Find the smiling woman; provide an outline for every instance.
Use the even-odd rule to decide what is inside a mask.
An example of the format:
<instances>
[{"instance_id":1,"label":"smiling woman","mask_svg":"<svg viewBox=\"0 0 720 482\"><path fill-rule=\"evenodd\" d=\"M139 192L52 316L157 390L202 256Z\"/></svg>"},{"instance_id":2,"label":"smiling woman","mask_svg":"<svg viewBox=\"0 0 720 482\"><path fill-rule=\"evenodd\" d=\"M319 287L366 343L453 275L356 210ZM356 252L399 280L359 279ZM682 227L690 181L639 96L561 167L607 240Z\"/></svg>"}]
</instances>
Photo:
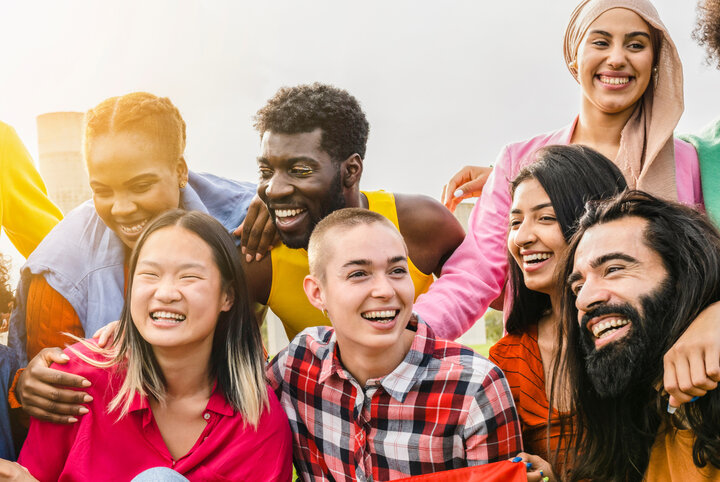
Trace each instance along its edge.
<instances>
[{"instance_id":1,"label":"smiling woman","mask_svg":"<svg viewBox=\"0 0 720 482\"><path fill-rule=\"evenodd\" d=\"M289 480L291 475L291 436L286 416L264 379L264 357L259 329L250 308L245 281L234 242L224 227L207 214L176 210L164 214L150 224L138 240L130 260L128 292L115 343L108 349L100 349L91 341L82 340L65 351L70 363L58 369L83 376L92 381L87 413L77 424L63 425L34 420L18 461L40 480L104 480L110 473L115 480L128 480L149 467L166 466L195 480ZM123 446L123 456L118 455L117 446Z\"/></svg>"}]
</instances>

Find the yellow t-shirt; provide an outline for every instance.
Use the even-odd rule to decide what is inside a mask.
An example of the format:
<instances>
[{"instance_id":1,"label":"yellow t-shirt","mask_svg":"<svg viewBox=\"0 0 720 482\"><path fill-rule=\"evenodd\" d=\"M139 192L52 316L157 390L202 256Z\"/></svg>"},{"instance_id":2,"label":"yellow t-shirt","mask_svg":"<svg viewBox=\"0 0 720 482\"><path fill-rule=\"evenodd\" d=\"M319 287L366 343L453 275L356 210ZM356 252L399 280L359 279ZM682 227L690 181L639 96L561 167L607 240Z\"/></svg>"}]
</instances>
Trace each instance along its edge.
<instances>
[{"instance_id":1,"label":"yellow t-shirt","mask_svg":"<svg viewBox=\"0 0 720 482\"><path fill-rule=\"evenodd\" d=\"M307 251L303 249L291 249L283 244L272 249L271 253L272 269L272 284L267 304L282 321L289 339L291 340L304 329L313 326L330 325L330 321L321 312L311 305L306 296L302 286L304 277L309 273ZM362 192L367 197L369 210L379 213L389 219L399 229L395 200L393 194L385 191ZM415 298L426 292L433 280L432 274L423 273L408 259L409 271L415 287Z\"/></svg>"},{"instance_id":2,"label":"yellow t-shirt","mask_svg":"<svg viewBox=\"0 0 720 482\"><path fill-rule=\"evenodd\" d=\"M0 121L0 222L9 239L22 255L27 258L45 236L62 218L62 214L58 207L48 198L44 182L35 168L29 154L12 127Z\"/></svg>"},{"instance_id":3,"label":"yellow t-shirt","mask_svg":"<svg viewBox=\"0 0 720 482\"><path fill-rule=\"evenodd\" d=\"M668 481L697 482L720 481L720 470L709 464L703 469L696 467L693 462L692 449L695 437L692 431L674 429L666 430L660 429L651 450L649 465L645 475L645 480L649 482L663 482Z\"/></svg>"}]
</instances>

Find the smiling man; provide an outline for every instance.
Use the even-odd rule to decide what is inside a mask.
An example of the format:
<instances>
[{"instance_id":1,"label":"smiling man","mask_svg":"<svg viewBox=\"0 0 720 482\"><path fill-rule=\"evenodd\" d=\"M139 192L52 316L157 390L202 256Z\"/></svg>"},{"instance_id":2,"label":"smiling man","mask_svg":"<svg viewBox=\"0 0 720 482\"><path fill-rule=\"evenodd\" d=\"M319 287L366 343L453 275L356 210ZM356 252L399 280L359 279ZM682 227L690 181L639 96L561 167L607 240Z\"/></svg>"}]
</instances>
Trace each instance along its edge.
<instances>
[{"instance_id":1,"label":"smiling man","mask_svg":"<svg viewBox=\"0 0 720 482\"><path fill-rule=\"evenodd\" d=\"M682 205L662 201L641 192L628 192L605 203L592 206L580 221L580 226L570 246L563 274L569 280L564 295L564 328L567 334L567 355L563 369L572 387L572 410L577 414L572 479L613 480L718 480L720 473L720 391L711 390L697 400L675 411L669 406L667 396L662 392L663 356L702 310L720 299L720 234L706 217Z\"/></svg>"},{"instance_id":2,"label":"smiling man","mask_svg":"<svg viewBox=\"0 0 720 482\"><path fill-rule=\"evenodd\" d=\"M329 85L315 84L280 89L257 114L255 126L261 136L261 153L257 160L260 177L257 193L267 207L283 243L261 261L246 264L252 299L269 306L282 320L290 340L305 327L329 324L329 320L309 303L302 290L303 279L308 273L307 247L313 227L328 214L345 207L362 207L379 213L388 218L399 230L407 242L409 254L408 264L410 276L414 284L414 298L426 291L433 279L432 274L439 274L444 262L464 238L464 232L457 220L438 202L426 196L360 191L359 185L362 173L369 128L365 115L356 99L347 92Z\"/></svg>"},{"instance_id":3,"label":"smiling man","mask_svg":"<svg viewBox=\"0 0 720 482\"><path fill-rule=\"evenodd\" d=\"M516 410L502 371L477 353L455 342L436 339L430 327L412 313L414 289L409 273L408 250L396 227L382 215L362 208L337 210L319 222L309 241L310 274L304 278L303 287L311 304L331 320L332 328L321 326L305 330L267 366L268 377L288 415L294 438L294 463L301 480L381 481L507 460L521 449L521 436Z\"/></svg>"}]
</instances>

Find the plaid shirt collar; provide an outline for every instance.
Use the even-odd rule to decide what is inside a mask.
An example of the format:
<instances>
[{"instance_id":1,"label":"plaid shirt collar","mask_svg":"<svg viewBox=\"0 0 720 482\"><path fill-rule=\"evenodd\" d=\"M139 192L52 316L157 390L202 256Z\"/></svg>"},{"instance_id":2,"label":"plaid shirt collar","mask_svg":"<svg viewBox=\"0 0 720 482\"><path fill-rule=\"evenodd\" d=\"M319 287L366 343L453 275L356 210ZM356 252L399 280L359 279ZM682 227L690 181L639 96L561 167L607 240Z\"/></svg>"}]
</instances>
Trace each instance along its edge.
<instances>
[{"instance_id":1,"label":"plaid shirt collar","mask_svg":"<svg viewBox=\"0 0 720 482\"><path fill-rule=\"evenodd\" d=\"M416 381L422 378L423 374L432 358L435 346L435 337L431 328L414 312L408 324L408 329L415 331L416 333L409 351L401 363L389 374L381 378L368 380L366 386L382 386L388 394L402 404ZM323 348L323 352L314 353L321 361L321 370L319 375L318 382L323 383L332 375L358 383L353 376L343 367L338 355L335 331L331 329L326 333L330 336Z\"/></svg>"}]
</instances>

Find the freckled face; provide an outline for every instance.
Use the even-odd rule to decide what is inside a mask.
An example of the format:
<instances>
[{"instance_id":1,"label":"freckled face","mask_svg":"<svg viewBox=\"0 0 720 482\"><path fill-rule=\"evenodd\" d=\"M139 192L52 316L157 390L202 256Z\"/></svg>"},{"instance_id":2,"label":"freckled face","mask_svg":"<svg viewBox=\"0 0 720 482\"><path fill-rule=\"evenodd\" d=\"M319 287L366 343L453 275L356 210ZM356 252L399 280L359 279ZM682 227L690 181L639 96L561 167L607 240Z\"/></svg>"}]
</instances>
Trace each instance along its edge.
<instances>
[{"instance_id":1,"label":"freckled face","mask_svg":"<svg viewBox=\"0 0 720 482\"><path fill-rule=\"evenodd\" d=\"M91 141L87 162L89 179L96 211L105 224L119 237L128 248L133 248L147 222L157 215L180 206L180 182L187 180L187 167L183 159L174 158L170 149L156 138L140 132L128 131L116 133L99 135Z\"/></svg>"}]
</instances>

